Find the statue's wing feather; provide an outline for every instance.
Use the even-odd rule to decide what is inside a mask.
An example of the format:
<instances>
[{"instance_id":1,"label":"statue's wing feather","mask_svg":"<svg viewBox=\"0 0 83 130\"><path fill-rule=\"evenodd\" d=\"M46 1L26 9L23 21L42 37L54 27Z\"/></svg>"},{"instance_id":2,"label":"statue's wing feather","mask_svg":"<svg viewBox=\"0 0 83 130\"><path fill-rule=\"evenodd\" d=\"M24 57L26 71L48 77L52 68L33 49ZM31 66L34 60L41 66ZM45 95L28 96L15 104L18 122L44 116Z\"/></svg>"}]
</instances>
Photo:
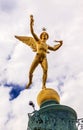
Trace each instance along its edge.
<instances>
[{"instance_id":1,"label":"statue's wing feather","mask_svg":"<svg viewBox=\"0 0 83 130\"><path fill-rule=\"evenodd\" d=\"M15 38L19 40L32 48L32 49L35 53L37 50L36 42L34 38L25 36L15 36Z\"/></svg>"}]
</instances>

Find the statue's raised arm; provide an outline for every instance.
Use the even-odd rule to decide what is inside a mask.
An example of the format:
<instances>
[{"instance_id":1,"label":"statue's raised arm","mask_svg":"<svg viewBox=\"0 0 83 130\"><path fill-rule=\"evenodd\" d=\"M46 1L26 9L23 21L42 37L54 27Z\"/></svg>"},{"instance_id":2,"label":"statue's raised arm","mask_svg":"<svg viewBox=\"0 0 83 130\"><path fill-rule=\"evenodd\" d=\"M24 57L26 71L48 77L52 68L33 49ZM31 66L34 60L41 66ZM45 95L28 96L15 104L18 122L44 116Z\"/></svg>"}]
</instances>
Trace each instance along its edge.
<instances>
[{"instance_id":1,"label":"statue's raised arm","mask_svg":"<svg viewBox=\"0 0 83 130\"><path fill-rule=\"evenodd\" d=\"M34 33L34 28L33 30L34 22L33 15L30 15L30 29L31 33L36 41L40 41L39 40L38 36Z\"/></svg>"}]
</instances>

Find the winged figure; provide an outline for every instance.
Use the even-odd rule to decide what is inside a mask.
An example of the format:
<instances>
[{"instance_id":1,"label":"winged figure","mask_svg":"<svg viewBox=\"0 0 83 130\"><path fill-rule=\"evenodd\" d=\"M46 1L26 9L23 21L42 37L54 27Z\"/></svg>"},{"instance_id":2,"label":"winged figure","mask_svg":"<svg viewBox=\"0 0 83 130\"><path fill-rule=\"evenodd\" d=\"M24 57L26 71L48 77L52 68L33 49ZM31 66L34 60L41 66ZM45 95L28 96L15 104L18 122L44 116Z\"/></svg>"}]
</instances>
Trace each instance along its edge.
<instances>
[{"instance_id":1,"label":"winged figure","mask_svg":"<svg viewBox=\"0 0 83 130\"><path fill-rule=\"evenodd\" d=\"M43 31L40 35L40 37L38 37L35 33L33 28L34 24L34 22L33 15L30 15L30 30L33 37L21 36L15 36L15 38L16 38L32 48L33 51L36 52L36 55L31 65L29 72L29 81L27 85L26 84L26 89L28 89L32 83L32 81L33 73L37 66L40 64L43 70L42 83L42 89L45 89L46 87L47 74L48 70L47 54L48 53L50 52L47 50L55 51L57 50L62 46L63 42L62 40L58 41L55 40L55 42L58 42L58 44L53 46L53 47L48 45L46 42L48 40L49 36L45 29L43 29Z\"/></svg>"},{"instance_id":2,"label":"winged figure","mask_svg":"<svg viewBox=\"0 0 83 130\"><path fill-rule=\"evenodd\" d=\"M36 42L34 38L25 36L15 36L15 38L16 38L24 43L32 48L32 49L35 53L37 50Z\"/></svg>"}]
</instances>

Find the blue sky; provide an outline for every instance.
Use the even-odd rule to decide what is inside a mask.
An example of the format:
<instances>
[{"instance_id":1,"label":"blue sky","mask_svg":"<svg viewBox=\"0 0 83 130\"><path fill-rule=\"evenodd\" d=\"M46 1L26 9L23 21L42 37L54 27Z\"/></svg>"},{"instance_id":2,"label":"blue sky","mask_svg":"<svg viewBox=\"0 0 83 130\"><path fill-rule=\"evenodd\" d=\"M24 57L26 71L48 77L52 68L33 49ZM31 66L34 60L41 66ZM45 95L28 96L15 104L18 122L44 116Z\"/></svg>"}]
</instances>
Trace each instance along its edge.
<instances>
[{"instance_id":1,"label":"blue sky","mask_svg":"<svg viewBox=\"0 0 83 130\"><path fill-rule=\"evenodd\" d=\"M36 100L37 95L41 89L41 85L42 71L39 65L34 73L33 84L30 89L26 90L25 87L28 81L28 76L29 68L33 59L35 55L29 47L14 38L15 35L21 35L30 36L29 20L31 19L29 17L32 13L34 16L34 28L37 35L39 36L42 30L42 27L46 27L49 34L49 39L47 43L52 46L56 43L52 41L62 39L63 41L63 45L58 51L54 52L50 52L47 57L48 59L49 70L48 72L47 87L50 87L56 89L60 95L61 99L61 104L67 105L75 109L79 118L83 117L83 107L82 103L83 89L83 48L83 13L82 15L83 9L83 0L48 0L44 1L44 0L40 1L36 0L35 1L31 0L17 0L19 1L13 0L0 0L0 130L15 130L16 128L19 130L25 130L27 127L27 122L28 120L27 113L32 112L32 108L27 104L31 99L36 105L36 110L38 107Z\"/></svg>"}]
</instances>

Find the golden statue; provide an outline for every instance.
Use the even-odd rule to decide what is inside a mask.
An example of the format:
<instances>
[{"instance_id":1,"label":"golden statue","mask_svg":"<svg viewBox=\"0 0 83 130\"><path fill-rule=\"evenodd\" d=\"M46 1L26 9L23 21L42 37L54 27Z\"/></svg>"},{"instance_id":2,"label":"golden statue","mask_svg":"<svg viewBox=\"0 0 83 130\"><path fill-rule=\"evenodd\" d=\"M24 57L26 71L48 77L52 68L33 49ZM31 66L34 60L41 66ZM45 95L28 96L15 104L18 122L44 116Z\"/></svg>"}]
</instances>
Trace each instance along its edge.
<instances>
[{"instance_id":1,"label":"golden statue","mask_svg":"<svg viewBox=\"0 0 83 130\"><path fill-rule=\"evenodd\" d=\"M46 88L47 73L48 71L48 64L46 54L49 53L48 49L52 51L56 51L57 50L62 46L63 42L62 40L60 41L56 41L55 39L55 42L59 42L59 44L55 45L53 46L55 47L52 47L47 44L46 43L47 39L48 41L49 36L44 27L42 34L41 32L40 37L40 38L36 35L33 28L34 24L34 22L33 15L30 15L30 30L33 37L19 36L15 36L15 38L19 39L21 41L26 44L30 46L35 53L36 51L36 55L31 65L29 72L29 82L26 86L26 89L28 89L32 83L32 81L33 73L37 66L40 64L43 70L42 85L42 89Z\"/></svg>"}]
</instances>

